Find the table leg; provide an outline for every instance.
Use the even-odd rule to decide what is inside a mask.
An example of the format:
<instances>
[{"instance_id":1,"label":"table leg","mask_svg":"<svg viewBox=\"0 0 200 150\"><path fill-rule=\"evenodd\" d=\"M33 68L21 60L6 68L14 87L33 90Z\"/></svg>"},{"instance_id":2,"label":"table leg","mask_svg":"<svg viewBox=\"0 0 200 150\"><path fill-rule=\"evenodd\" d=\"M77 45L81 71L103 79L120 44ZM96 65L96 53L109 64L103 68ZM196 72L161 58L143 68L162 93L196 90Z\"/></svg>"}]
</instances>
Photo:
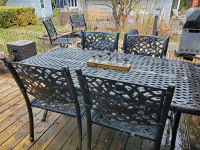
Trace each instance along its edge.
<instances>
[{"instance_id":1,"label":"table leg","mask_svg":"<svg viewBox=\"0 0 200 150\"><path fill-rule=\"evenodd\" d=\"M175 146L176 138L179 125L180 117L181 117L181 113L179 112L171 112L175 115L174 116L172 119L172 134L171 145L170 150L174 150Z\"/></svg>"}]
</instances>

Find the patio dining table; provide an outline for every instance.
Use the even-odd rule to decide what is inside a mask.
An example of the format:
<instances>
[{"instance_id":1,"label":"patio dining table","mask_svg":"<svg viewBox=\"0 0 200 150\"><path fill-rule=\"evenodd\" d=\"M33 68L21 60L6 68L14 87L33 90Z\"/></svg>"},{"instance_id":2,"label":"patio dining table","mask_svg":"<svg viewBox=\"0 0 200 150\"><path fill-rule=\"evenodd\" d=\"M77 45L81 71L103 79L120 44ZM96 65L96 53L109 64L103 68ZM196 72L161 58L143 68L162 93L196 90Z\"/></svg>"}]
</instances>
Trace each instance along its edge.
<instances>
[{"instance_id":1,"label":"patio dining table","mask_svg":"<svg viewBox=\"0 0 200 150\"><path fill-rule=\"evenodd\" d=\"M200 66L195 64L190 63L171 60L154 58L147 56L142 56L127 54L126 57L128 57L128 64L131 64L131 69L128 71L124 71L94 67L87 66L86 62L94 57L94 53L98 54L98 51L90 50L84 50L58 47L27 59L21 62L22 63L41 66L57 69L61 69L64 65L65 66L69 67L74 84L77 89L80 89L78 81L76 76L75 69L81 69L84 74L111 79L139 84L155 87L162 88L167 88L168 84L173 84L176 86L173 98L171 105L171 109L174 115L172 131L171 149L174 149L175 145L176 135L179 124L179 121L182 113L184 113L196 115L200 115ZM116 61L116 53L111 53L111 57L104 52L102 52L102 60L110 60L114 62ZM124 63L123 54L119 54L120 60L118 61Z\"/></svg>"}]
</instances>

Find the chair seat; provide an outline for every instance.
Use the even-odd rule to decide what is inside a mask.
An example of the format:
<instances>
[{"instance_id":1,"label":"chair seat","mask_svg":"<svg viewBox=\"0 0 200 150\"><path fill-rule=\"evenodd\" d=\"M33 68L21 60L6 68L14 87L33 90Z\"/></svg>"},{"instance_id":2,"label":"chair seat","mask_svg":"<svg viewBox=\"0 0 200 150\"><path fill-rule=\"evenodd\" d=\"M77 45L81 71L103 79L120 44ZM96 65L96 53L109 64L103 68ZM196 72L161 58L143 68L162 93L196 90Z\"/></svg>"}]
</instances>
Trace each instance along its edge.
<instances>
[{"instance_id":1,"label":"chair seat","mask_svg":"<svg viewBox=\"0 0 200 150\"><path fill-rule=\"evenodd\" d=\"M74 44L76 42L75 38L59 38L53 42L53 45L68 44Z\"/></svg>"},{"instance_id":2,"label":"chair seat","mask_svg":"<svg viewBox=\"0 0 200 150\"><path fill-rule=\"evenodd\" d=\"M76 116L76 112L74 103L68 103L70 104L66 103L66 104L55 102L50 102L50 104L45 101L40 99L34 98L31 102L31 106L39 108L48 110L59 113L72 116L74 117ZM85 109L83 105L82 101L81 99L80 106L80 111L81 117L84 115L85 111Z\"/></svg>"},{"instance_id":3,"label":"chair seat","mask_svg":"<svg viewBox=\"0 0 200 150\"><path fill-rule=\"evenodd\" d=\"M155 141L157 133L157 131L158 127L154 126L140 125L134 125L131 123L119 122L119 120L117 120L111 119L106 116L103 115L96 112L93 112L91 116L92 122L97 124L109 127L114 129L118 129L119 131L123 131L139 137L145 138L150 140Z\"/></svg>"}]
</instances>

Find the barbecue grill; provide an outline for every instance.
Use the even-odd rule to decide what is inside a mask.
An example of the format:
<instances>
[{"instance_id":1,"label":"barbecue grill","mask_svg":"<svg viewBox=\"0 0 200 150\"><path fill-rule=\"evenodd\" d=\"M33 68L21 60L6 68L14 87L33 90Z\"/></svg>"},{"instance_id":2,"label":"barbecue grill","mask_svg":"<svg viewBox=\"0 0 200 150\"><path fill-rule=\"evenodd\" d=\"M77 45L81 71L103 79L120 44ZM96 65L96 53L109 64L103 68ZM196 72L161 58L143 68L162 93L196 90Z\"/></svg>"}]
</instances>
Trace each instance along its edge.
<instances>
[{"instance_id":1,"label":"barbecue grill","mask_svg":"<svg viewBox=\"0 0 200 150\"><path fill-rule=\"evenodd\" d=\"M182 34L178 51L178 54L186 54L199 55L200 53L200 8L191 8L185 13L186 17L186 22L185 22L183 27Z\"/></svg>"}]
</instances>

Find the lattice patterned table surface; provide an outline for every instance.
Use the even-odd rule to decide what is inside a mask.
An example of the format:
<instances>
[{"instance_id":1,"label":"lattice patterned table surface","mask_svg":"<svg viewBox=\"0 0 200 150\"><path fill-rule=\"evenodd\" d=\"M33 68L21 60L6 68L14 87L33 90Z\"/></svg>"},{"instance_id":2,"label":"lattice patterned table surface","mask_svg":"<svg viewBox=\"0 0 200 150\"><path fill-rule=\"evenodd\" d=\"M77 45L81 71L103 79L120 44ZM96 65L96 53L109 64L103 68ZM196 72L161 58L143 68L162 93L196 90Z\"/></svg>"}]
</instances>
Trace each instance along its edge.
<instances>
[{"instance_id":1,"label":"lattice patterned table surface","mask_svg":"<svg viewBox=\"0 0 200 150\"><path fill-rule=\"evenodd\" d=\"M70 70L74 83L77 88L79 87L78 81L76 77L75 69L79 69L81 68L84 74L103 77L116 80L129 82L146 85L154 87L159 87L166 88L168 84L175 84L176 86L175 92L173 97L173 101L171 105L171 110L179 110L184 113L188 113L193 114L200 115L200 66L191 63L162 59L154 58L146 56L144 57L136 55L128 55L129 60L130 61L126 62L132 65L129 72L95 67L90 67L85 64L90 59L92 59L92 54L97 51L82 50L78 49L62 48L59 47L40 54L32 57L21 62L23 63L42 66L59 69L65 66L69 66ZM102 56L102 60L108 60L111 58L106 54ZM112 61L115 61L115 53L111 54ZM122 60L118 62L124 62Z\"/></svg>"}]
</instances>

